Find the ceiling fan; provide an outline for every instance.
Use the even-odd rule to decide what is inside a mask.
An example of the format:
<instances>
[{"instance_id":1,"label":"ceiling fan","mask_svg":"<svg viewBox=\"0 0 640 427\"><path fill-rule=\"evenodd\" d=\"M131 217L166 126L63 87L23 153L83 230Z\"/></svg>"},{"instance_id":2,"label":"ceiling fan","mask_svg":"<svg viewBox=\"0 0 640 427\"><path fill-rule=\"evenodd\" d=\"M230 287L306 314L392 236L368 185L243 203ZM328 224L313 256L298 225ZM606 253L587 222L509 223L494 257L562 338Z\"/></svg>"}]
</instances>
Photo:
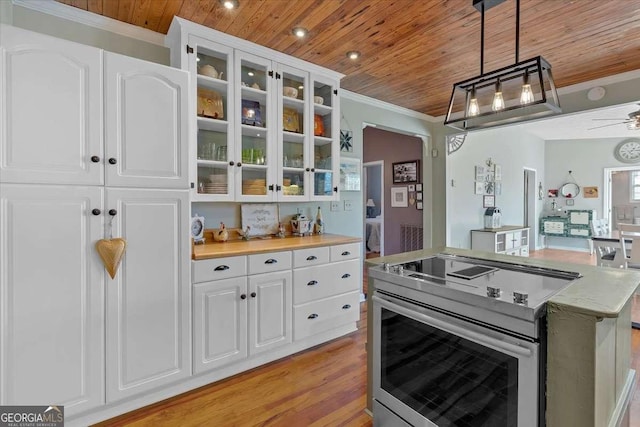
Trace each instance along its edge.
<instances>
[{"instance_id":1,"label":"ceiling fan","mask_svg":"<svg viewBox=\"0 0 640 427\"><path fill-rule=\"evenodd\" d=\"M640 110L629 113L627 119L619 119L621 118L613 119L591 119L597 121L609 121L614 120L619 122L595 127L588 129L589 130L601 128L611 126L622 124L626 124L629 130L640 130Z\"/></svg>"}]
</instances>

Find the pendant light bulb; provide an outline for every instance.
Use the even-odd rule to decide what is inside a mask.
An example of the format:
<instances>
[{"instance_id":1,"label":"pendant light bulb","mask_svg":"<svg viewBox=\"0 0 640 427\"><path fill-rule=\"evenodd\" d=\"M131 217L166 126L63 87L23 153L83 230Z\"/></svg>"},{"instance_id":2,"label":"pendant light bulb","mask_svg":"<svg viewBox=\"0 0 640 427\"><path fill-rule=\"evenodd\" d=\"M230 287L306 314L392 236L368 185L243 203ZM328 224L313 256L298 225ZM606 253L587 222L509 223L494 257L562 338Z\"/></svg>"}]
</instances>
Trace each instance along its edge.
<instances>
[{"instance_id":1,"label":"pendant light bulb","mask_svg":"<svg viewBox=\"0 0 640 427\"><path fill-rule=\"evenodd\" d=\"M523 79L523 83L521 91L520 102L521 105L531 104L534 100L534 98L531 86L529 82L528 72L525 72Z\"/></svg>"},{"instance_id":2,"label":"pendant light bulb","mask_svg":"<svg viewBox=\"0 0 640 427\"><path fill-rule=\"evenodd\" d=\"M476 91L473 87L470 94L470 97L467 115L468 117L477 116L479 113L479 107L476 95Z\"/></svg>"},{"instance_id":3,"label":"pendant light bulb","mask_svg":"<svg viewBox=\"0 0 640 427\"><path fill-rule=\"evenodd\" d=\"M504 109L505 105L502 93L502 86L500 81L497 81L496 85L496 89L494 97L492 104L492 110L495 111L500 111Z\"/></svg>"}]
</instances>

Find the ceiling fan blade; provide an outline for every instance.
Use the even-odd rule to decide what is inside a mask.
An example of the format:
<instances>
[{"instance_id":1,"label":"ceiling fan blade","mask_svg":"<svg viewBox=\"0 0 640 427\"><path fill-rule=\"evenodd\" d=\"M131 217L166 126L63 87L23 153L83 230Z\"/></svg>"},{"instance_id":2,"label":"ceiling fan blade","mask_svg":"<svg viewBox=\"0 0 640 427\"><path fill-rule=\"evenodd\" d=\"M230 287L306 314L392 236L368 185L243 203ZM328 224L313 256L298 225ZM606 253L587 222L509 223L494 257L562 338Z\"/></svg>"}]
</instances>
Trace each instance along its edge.
<instances>
[{"instance_id":1,"label":"ceiling fan blade","mask_svg":"<svg viewBox=\"0 0 640 427\"><path fill-rule=\"evenodd\" d=\"M601 128L613 126L621 124L624 124L624 122L618 122L620 123L616 123L604 125L591 128L586 129L588 130L591 130Z\"/></svg>"}]
</instances>

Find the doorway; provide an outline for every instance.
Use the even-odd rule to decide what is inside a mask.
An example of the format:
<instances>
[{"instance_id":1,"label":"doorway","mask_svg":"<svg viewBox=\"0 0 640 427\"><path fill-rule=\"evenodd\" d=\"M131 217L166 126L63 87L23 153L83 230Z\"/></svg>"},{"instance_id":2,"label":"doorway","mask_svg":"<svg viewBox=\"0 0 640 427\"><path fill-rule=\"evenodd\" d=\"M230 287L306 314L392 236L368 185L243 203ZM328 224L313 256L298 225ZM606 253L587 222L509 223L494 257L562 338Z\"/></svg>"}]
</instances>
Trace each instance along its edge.
<instances>
[{"instance_id":1,"label":"doorway","mask_svg":"<svg viewBox=\"0 0 640 427\"><path fill-rule=\"evenodd\" d=\"M640 172L639 166L629 166L625 167L604 168L604 179L603 208L602 217L607 219L611 230L617 229L618 223L640 223L640 200L634 200L632 189L634 181L640 181L640 175L633 176L635 172Z\"/></svg>"},{"instance_id":2,"label":"doorway","mask_svg":"<svg viewBox=\"0 0 640 427\"><path fill-rule=\"evenodd\" d=\"M365 216L365 240L366 258L371 258L380 256L384 256L384 160L363 163L365 206L364 218Z\"/></svg>"},{"instance_id":3,"label":"doorway","mask_svg":"<svg viewBox=\"0 0 640 427\"><path fill-rule=\"evenodd\" d=\"M537 234L536 225L536 170L527 168L524 168L524 180L523 184L524 196L524 206L523 211L524 215L523 222L523 227L529 227L529 250L533 252L536 248L536 238Z\"/></svg>"}]
</instances>

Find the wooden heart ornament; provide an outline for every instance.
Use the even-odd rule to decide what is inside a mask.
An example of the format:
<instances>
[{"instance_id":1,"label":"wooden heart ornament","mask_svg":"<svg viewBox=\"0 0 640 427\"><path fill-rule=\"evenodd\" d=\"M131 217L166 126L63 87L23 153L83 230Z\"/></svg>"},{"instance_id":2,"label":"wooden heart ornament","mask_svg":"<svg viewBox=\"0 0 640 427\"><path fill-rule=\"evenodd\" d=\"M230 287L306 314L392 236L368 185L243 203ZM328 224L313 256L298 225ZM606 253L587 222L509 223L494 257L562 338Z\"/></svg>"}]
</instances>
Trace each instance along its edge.
<instances>
[{"instance_id":1,"label":"wooden heart ornament","mask_svg":"<svg viewBox=\"0 0 640 427\"><path fill-rule=\"evenodd\" d=\"M113 238L111 239L102 239L96 242L96 249L101 258L106 269L112 279L115 277L126 248L126 241L121 238Z\"/></svg>"}]
</instances>

